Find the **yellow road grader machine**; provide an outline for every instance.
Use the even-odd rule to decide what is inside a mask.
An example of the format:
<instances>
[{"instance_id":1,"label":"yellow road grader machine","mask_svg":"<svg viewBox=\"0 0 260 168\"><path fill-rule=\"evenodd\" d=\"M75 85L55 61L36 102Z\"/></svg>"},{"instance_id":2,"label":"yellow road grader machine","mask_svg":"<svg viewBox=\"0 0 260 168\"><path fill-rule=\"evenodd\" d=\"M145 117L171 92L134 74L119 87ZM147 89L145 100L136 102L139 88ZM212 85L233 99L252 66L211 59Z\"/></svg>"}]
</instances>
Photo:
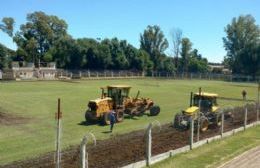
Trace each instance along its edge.
<instances>
[{"instance_id":1,"label":"yellow road grader machine","mask_svg":"<svg viewBox=\"0 0 260 168\"><path fill-rule=\"evenodd\" d=\"M199 129L202 133L208 129L209 125L212 125L221 126L221 111L219 107L218 106L217 101L218 95L214 93L201 92L201 89L198 93L193 94L191 91L190 100L190 107L180 113L175 115L173 126L177 129L181 130L185 130L189 129L190 125L190 120L193 119L194 121L194 127L197 128L198 124L199 125Z\"/></svg>"},{"instance_id":2,"label":"yellow road grader machine","mask_svg":"<svg viewBox=\"0 0 260 168\"><path fill-rule=\"evenodd\" d=\"M139 96L140 92L138 90L137 96L133 98L129 96L129 94L131 87L127 85L109 85L111 86L103 87L101 88L102 92L101 94L101 98L96 99L94 100L90 100L88 104L88 108L85 114L85 118L87 122L95 122L99 121L104 124L110 124L109 114L112 110L115 111L116 115L116 121L118 122L122 122L124 118L124 115L127 114L131 117L135 116L139 116L143 115L146 111L150 110L150 116L155 116L159 114L160 112L160 107L155 105L153 101L149 98L139 98Z\"/></svg>"}]
</instances>

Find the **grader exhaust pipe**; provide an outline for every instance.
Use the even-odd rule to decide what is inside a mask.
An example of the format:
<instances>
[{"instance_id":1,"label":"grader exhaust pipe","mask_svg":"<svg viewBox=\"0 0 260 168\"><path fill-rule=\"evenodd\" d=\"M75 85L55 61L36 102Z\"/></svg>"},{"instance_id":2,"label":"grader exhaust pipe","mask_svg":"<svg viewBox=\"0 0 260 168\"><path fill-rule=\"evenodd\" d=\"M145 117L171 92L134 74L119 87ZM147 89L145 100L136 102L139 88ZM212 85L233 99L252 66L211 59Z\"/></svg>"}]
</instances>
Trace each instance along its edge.
<instances>
[{"instance_id":1,"label":"grader exhaust pipe","mask_svg":"<svg viewBox=\"0 0 260 168\"><path fill-rule=\"evenodd\" d=\"M139 97L140 91L139 89L135 98L136 99Z\"/></svg>"},{"instance_id":2,"label":"grader exhaust pipe","mask_svg":"<svg viewBox=\"0 0 260 168\"><path fill-rule=\"evenodd\" d=\"M193 96L193 92L191 92L190 95L190 107L192 107Z\"/></svg>"}]
</instances>

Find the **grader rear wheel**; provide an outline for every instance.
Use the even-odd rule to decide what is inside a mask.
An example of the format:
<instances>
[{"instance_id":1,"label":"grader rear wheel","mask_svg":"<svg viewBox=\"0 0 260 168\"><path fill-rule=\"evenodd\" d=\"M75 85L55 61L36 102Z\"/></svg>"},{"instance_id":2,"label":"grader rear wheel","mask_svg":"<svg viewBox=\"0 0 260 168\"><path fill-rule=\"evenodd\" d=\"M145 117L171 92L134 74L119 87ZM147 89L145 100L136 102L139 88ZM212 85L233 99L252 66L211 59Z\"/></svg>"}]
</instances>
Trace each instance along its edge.
<instances>
[{"instance_id":1,"label":"grader rear wheel","mask_svg":"<svg viewBox=\"0 0 260 168\"><path fill-rule=\"evenodd\" d=\"M96 116L91 113L91 111L87 110L85 114L85 116L86 122L93 123L97 121L97 120Z\"/></svg>"},{"instance_id":2,"label":"grader rear wheel","mask_svg":"<svg viewBox=\"0 0 260 168\"><path fill-rule=\"evenodd\" d=\"M120 112L117 112L116 118L117 122L122 122L124 119L124 112L122 111L118 111Z\"/></svg>"},{"instance_id":3,"label":"grader rear wheel","mask_svg":"<svg viewBox=\"0 0 260 168\"><path fill-rule=\"evenodd\" d=\"M107 112L103 114L102 119L102 123L105 125L110 125L110 117L108 112Z\"/></svg>"}]
</instances>

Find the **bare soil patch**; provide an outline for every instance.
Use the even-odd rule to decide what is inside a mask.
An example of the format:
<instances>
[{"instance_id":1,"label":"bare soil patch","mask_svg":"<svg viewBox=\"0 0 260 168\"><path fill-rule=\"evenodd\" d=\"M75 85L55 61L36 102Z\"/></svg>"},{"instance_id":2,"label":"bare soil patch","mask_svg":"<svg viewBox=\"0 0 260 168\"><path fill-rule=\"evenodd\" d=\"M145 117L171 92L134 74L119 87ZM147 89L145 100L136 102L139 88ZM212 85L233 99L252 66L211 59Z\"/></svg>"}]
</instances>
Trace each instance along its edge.
<instances>
[{"instance_id":1,"label":"bare soil patch","mask_svg":"<svg viewBox=\"0 0 260 168\"><path fill-rule=\"evenodd\" d=\"M0 125L14 125L27 123L29 120L29 118L27 118L13 114L8 114L10 113L5 112L5 110L0 107Z\"/></svg>"}]
</instances>

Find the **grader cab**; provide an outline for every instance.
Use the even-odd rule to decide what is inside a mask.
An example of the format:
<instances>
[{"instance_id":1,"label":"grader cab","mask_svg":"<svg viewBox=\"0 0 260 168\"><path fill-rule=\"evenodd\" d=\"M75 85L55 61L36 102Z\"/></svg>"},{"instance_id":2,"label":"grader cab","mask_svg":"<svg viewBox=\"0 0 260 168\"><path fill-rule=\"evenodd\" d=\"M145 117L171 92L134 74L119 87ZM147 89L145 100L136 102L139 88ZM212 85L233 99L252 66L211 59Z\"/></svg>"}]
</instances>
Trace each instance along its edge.
<instances>
[{"instance_id":1,"label":"grader cab","mask_svg":"<svg viewBox=\"0 0 260 168\"><path fill-rule=\"evenodd\" d=\"M209 125L213 125L214 124L218 126L222 125L221 124L221 117L220 108L218 107L217 100L218 95L214 93L208 93L199 91L201 92L193 94L191 91L190 103L190 107L185 110L182 111L182 113L176 114L174 120L174 127L178 129L183 130L189 129L190 125L190 120L193 119L194 121L194 125L195 127L200 126L200 131L204 132L208 129Z\"/></svg>"},{"instance_id":2,"label":"grader cab","mask_svg":"<svg viewBox=\"0 0 260 168\"><path fill-rule=\"evenodd\" d=\"M127 114L132 117L133 116L140 116L144 114L147 110L150 110L150 115L153 116L158 115L160 111L160 107L159 106L155 106L153 101L149 98L139 98L139 96L140 92L138 90L137 96L133 98L129 96L129 94L131 87L127 85L112 85L105 87L101 88L102 92L101 94L101 98L96 99L94 100L90 100L88 104L88 108L85 114L85 117L86 121L91 122L101 121L105 125L110 123L109 116L109 112L113 109L116 113L116 118L117 122L122 122L124 118L124 115Z\"/></svg>"}]
</instances>

